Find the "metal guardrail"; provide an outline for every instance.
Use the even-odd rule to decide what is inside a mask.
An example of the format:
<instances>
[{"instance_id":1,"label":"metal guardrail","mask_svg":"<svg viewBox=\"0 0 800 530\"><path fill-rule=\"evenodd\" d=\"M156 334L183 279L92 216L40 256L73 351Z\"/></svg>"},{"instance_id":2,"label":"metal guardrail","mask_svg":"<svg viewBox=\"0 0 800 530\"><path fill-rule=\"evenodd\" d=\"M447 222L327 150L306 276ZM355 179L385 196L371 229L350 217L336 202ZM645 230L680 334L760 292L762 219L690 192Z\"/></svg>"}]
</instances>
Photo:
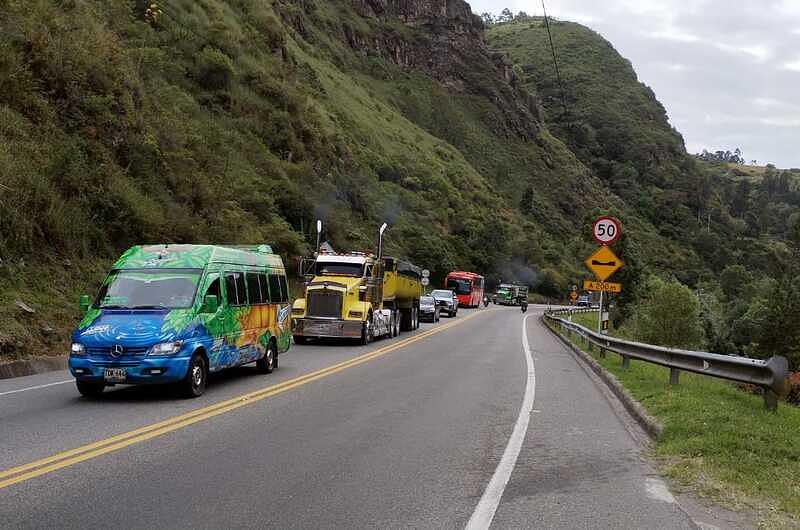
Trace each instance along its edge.
<instances>
[{"instance_id":1,"label":"metal guardrail","mask_svg":"<svg viewBox=\"0 0 800 530\"><path fill-rule=\"evenodd\" d=\"M596 345L603 356L607 350L619 354L623 361L623 368L628 368L631 358L663 366L670 369L670 384L678 384L680 371L686 371L736 382L754 385L763 388L766 409L773 411L777 409L779 396L785 395L788 390L788 360L780 356L775 356L766 361L753 359L732 355L724 355L705 352L676 349L629 341L596 333L561 316L579 313L598 312L591 309L548 310L544 316L546 322L561 329L568 336L577 335L586 341L591 352Z\"/></svg>"}]
</instances>

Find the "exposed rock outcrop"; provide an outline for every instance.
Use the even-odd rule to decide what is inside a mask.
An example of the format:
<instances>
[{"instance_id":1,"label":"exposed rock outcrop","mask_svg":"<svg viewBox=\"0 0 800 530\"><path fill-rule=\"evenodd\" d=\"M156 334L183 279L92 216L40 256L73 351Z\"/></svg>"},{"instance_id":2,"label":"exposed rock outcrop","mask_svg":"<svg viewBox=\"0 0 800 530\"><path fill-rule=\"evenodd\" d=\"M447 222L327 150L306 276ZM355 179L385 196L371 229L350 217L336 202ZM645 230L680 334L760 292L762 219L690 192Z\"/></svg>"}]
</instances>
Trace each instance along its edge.
<instances>
[{"instance_id":1,"label":"exposed rock outcrop","mask_svg":"<svg viewBox=\"0 0 800 530\"><path fill-rule=\"evenodd\" d=\"M363 35L352 29L346 29L346 37L351 47L366 53L376 53L388 58L402 67L423 70L451 90L482 95L490 99L503 110L508 127L517 135L527 139L537 138L540 126L537 98L521 87L508 57L503 54L490 50L483 38L483 23L464 0L350 0L362 16L382 21L397 19L417 30L413 40L391 31L369 36Z\"/></svg>"}]
</instances>

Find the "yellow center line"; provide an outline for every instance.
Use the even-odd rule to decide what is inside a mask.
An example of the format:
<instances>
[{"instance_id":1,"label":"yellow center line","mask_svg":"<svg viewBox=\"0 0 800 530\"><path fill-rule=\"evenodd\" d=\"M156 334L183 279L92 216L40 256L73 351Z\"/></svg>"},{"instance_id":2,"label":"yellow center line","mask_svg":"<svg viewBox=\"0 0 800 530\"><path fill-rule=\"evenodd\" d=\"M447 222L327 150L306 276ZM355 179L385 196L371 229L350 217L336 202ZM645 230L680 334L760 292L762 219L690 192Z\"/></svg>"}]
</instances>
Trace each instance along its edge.
<instances>
[{"instance_id":1,"label":"yellow center line","mask_svg":"<svg viewBox=\"0 0 800 530\"><path fill-rule=\"evenodd\" d=\"M0 472L0 489L41 476L66 467L113 452L138 443L163 435L293 389L372 360L460 324L484 312L477 311L463 318L399 341L376 350L302 376L284 382L251 392L202 408L133 430L66 451Z\"/></svg>"}]
</instances>

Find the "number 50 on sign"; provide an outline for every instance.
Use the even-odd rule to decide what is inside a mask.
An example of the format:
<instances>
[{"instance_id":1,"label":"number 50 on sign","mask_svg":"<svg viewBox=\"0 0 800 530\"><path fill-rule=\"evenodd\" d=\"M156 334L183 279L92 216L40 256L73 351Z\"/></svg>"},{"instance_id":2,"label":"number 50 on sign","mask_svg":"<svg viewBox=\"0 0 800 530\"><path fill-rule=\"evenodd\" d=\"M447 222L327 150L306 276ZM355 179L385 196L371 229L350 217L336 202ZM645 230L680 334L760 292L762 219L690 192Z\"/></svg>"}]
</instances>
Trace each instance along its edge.
<instances>
[{"instance_id":1,"label":"number 50 on sign","mask_svg":"<svg viewBox=\"0 0 800 530\"><path fill-rule=\"evenodd\" d=\"M601 245L610 245L616 242L619 238L621 234L621 227L619 221L611 217L603 216L594 221L592 234L595 241Z\"/></svg>"}]
</instances>

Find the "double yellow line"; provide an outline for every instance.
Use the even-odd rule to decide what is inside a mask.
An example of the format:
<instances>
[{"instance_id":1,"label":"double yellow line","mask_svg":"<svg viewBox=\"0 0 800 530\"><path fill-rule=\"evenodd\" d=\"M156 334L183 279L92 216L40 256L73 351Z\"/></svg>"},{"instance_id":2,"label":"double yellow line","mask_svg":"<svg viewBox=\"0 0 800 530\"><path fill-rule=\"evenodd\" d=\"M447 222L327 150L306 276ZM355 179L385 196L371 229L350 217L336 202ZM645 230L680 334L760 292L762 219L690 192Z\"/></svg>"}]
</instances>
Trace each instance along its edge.
<instances>
[{"instance_id":1,"label":"double yellow line","mask_svg":"<svg viewBox=\"0 0 800 530\"><path fill-rule=\"evenodd\" d=\"M288 391L372 360L460 324L483 312L475 312L460 319L399 341L357 357L299 377L180 415L146 426L26 464L0 472L0 489L44 475L60 469L74 465L174 431L262 400Z\"/></svg>"}]
</instances>

